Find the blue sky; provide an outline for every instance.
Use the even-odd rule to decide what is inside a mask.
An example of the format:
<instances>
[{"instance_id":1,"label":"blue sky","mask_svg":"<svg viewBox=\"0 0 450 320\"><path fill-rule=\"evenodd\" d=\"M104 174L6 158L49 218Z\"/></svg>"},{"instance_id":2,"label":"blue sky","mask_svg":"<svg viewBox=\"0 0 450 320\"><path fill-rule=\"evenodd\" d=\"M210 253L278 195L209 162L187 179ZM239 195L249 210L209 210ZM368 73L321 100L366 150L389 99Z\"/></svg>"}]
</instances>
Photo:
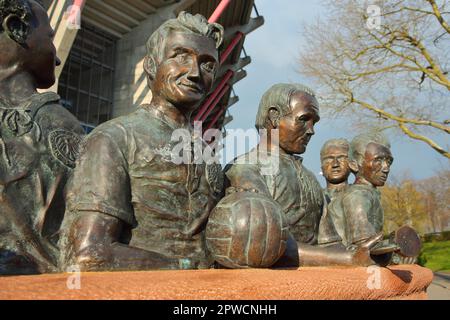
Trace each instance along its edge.
<instances>
[{"instance_id":1,"label":"blue sky","mask_svg":"<svg viewBox=\"0 0 450 320\"><path fill-rule=\"evenodd\" d=\"M297 61L304 40L301 33L302 23L311 21L324 14L326 9L322 7L319 0L311 0L307 1L299 0L255 0L259 12L265 19L265 24L254 32L247 36L245 43L246 53L252 57L252 63L244 69L249 75L234 86L236 94L241 98L238 103L231 107L230 112L234 119L226 128L231 129L243 128L242 129L254 128L254 122L259 102L262 95L271 85L281 82L296 82L311 86L311 81L302 77L297 71L299 67ZM390 138L395 159L392 169L392 174L399 177L407 173L414 178L421 179L437 174L439 169L450 165L449 161L421 142L417 142L400 136ZM305 166L314 172L323 184L323 179L320 175L320 162L319 155L320 149L324 142L329 139L339 137L350 139L353 137L353 133L343 120L334 120L322 118L315 128L316 133L310 142L307 151L303 154ZM439 141L444 145L450 145L448 139Z\"/></svg>"}]
</instances>

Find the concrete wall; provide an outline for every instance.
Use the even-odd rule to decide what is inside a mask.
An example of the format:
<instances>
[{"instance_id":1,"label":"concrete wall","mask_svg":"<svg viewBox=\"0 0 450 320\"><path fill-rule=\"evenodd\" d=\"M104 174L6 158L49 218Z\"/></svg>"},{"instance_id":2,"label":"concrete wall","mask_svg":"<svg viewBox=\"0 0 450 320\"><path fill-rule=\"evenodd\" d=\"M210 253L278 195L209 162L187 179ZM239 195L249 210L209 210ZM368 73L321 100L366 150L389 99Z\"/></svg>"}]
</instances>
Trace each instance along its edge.
<instances>
[{"instance_id":1,"label":"concrete wall","mask_svg":"<svg viewBox=\"0 0 450 320\"><path fill-rule=\"evenodd\" d=\"M114 85L114 100L112 118L122 115L127 114L133 111L140 105L151 101L151 92L147 85L147 80L143 68L143 60L146 54L146 43L150 35L167 19L174 17L173 13L169 10L163 9L152 15L131 32L118 41L116 53L116 67Z\"/></svg>"}]
</instances>

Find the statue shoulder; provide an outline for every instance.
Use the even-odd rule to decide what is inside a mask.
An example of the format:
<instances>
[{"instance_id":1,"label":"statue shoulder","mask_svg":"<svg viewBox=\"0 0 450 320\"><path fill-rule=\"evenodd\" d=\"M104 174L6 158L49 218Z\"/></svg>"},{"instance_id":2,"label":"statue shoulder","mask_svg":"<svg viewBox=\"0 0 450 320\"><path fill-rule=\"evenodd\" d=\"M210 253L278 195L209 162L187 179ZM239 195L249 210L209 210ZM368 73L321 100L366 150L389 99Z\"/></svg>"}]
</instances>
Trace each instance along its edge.
<instances>
[{"instance_id":1,"label":"statue shoulder","mask_svg":"<svg viewBox=\"0 0 450 320\"><path fill-rule=\"evenodd\" d=\"M56 129L63 129L67 131L70 131L81 136L83 136L85 133L80 123L76 117L68 110L56 102L51 102L44 105L37 110L34 115L34 121L39 124L42 130L46 131L50 131Z\"/></svg>"},{"instance_id":2,"label":"statue shoulder","mask_svg":"<svg viewBox=\"0 0 450 320\"><path fill-rule=\"evenodd\" d=\"M303 165L303 172L305 176L310 182L316 186L322 191L323 191L322 187L321 187L319 182L314 173L305 167Z\"/></svg>"},{"instance_id":3,"label":"statue shoulder","mask_svg":"<svg viewBox=\"0 0 450 320\"><path fill-rule=\"evenodd\" d=\"M257 160L255 151L251 151L248 153L240 156L235 159L224 168L224 171L226 180L225 187L231 187L238 190L245 190L261 192L266 194L270 194L264 177L261 173L261 167Z\"/></svg>"},{"instance_id":4,"label":"statue shoulder","mask_svg":"<svg viewBox=\"0 0 450 320\"><path fill-rule=\"evenodd\" d=\"M368 187L364 185L353 184L348 187L342 194L341 198L343 206L347 208L347 210L353 209L356 210L363 208L366 210L371 206L374 194L372 190Z\"/></svg>"},{"instance_id":5,"label":"statue shoulder","mask_svg":"<svg viewBox=\"0 0 450 320\"><path fill-rule=\"evenodd\" d=\"M304 182L306 182L303 187L309 187L314 194L320 199L320 198L324 199L324 195L323 190L318 180L312 171L303 166L302 177L303 175Z\"/></svg>"},{"instance_id":6,"label":"statue shoulder","mask_svg":"<svg viewBox=\"0 0 450 320\"><path fill-rule=\"evenodd\" d=\"M46 141L50 152L54 159L58 160L62 164L67 167L71 168L75 168L75 162L79 154L79 149L85 133L78 120L66 109L56 102L52 102L44 105L35 112L34 120L39 126L43 133L43 137Z\"/></svg>"}]
</instances>

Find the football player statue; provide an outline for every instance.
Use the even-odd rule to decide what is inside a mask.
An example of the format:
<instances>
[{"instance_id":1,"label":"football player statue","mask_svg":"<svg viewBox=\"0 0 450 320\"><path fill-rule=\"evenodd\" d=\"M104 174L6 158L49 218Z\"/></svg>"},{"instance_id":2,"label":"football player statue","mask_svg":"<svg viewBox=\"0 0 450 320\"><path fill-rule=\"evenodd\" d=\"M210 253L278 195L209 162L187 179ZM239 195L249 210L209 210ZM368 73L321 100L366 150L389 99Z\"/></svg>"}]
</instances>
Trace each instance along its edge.
<instances>
[{"instance_id":1,"label":"football player statue","mask_svg":"<svg viewBox=\"0 0 450 320\"><path fill-rule=\"evenodd\" d=\"M301 157L314 133L314 126L319 120L319 104L312 90L302 85L294 84L275 84L262 97L256 119L256 128L260 131L261 141L252 151L239 157L225 169L227 181L227 196L221 200L212 213L207 228L207 238L208 246L220 264L230 267L280 267L289 266L360 265L364 266L374 264L370 256L370 248L380 240L381 235L375 235L359 245L349 250L339 243L339 235L334 231L334 239L338 242L332 246L322 247L317 246L319 227L328 229L329 234L333 233L333 225L325 225L330 219L322 219L327 213L323 192L315 176L303 165ZM220 234L226 240L224 243L220 242Z\"/></svg>"},{"instance_id":2,"label":"football player statue","mask_svg":"<svg viewBox=\"0 0 450 320\"><path fill-rule=\"evenodd\" d=\"M75 164L79 143L84 132L79 123L73 115L59 104L60 97L54 93L38 93L36 89L47 89L55 83L55 66L60 65L53 42L54 32L50 25L46 10L39 1L27 0L0 0L0 92L0 274L31 274L57 271L58 233L65 210L63 190L68 176Z\"/></svg>"},{"instance_id":3,"label":"football player statue","mask_svg":"<svg viewBox=\"0 0 450 320\"><path fill-rule=\"evenodd\" d=\"M176 145L172 140L175 130L192 133L191 116L211 89L218 67L218 48L222 42L223 28L215 23L210 24L203 16L181 12L177 18L166 21L151 35L147 43L147 55L144 60L144 67L153 99L128 115L117 118L100 125L86 138L67 195L67 208L61 245L61 267L76 265L82 270L124 270L209 268L213 262L207 253L205 246L204 230L209 214L222 190L220 165L207 164L194 161L174 162L173 153Z\"/></svg>"}]
</instances>

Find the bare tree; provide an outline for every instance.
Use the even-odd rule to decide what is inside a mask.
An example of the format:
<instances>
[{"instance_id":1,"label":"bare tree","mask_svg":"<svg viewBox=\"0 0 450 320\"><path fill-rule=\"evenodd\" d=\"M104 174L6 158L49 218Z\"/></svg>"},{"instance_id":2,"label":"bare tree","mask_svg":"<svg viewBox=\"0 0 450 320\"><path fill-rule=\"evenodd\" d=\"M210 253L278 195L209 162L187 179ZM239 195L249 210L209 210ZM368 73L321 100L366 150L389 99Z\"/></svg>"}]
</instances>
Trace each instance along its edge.
<instances>
[{"instance_id":1,"label":"bare tree","mask_svg":"<svg viewBox=\"0 0 450 320\"><path fill-rule=\"evenodd\" d=\"M450 158L449 146L437 143L443 136L445 141L450 133L450 27L447 21L450 17L450 1L420 0L394 0L372 1L350 0L331 1L324 0L329 13L312 24L306 25L303 36L307 44L300 53L300 73L314 80L319 88L322 104L329 115L346 117L354 119L356 124L366 129L370 126L377 130L397 130L412 139L421 141L445 157Z\"/></svg>"}]
</instances>

